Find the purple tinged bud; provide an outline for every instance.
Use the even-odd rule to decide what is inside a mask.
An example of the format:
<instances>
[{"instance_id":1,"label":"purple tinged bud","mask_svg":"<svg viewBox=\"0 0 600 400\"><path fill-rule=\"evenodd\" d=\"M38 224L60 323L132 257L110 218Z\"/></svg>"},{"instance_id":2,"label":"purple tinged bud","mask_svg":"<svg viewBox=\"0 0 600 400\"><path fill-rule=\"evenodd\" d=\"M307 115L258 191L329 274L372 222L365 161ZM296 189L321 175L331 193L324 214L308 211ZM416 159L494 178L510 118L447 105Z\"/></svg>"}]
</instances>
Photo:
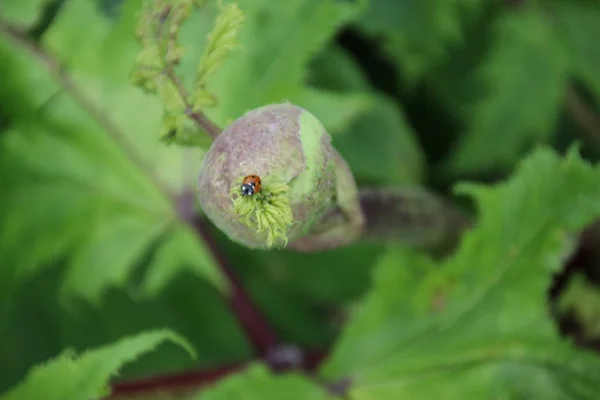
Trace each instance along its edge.
<instances>
[{"instance_id":1,"label":"purple tinged bud","mask_svg":"<svg viewBox=\"0 0 600 400\"><path fill-rule=\"evenodd\" d=\"M281 247L307 234L322 218L326 210L333 206L336 193L336 154L331 145L331 138L321 123L310 112L291 104L285 103L265 106L251 111L234 121L218 136L205 156L199 178L198 193L201 206L208 218L233 240L250 248L269 248L273 246ZM242 181L246 175L258 175L261 179L261 190L249 196L242 196Z\"/></svg>"}]
</instances>

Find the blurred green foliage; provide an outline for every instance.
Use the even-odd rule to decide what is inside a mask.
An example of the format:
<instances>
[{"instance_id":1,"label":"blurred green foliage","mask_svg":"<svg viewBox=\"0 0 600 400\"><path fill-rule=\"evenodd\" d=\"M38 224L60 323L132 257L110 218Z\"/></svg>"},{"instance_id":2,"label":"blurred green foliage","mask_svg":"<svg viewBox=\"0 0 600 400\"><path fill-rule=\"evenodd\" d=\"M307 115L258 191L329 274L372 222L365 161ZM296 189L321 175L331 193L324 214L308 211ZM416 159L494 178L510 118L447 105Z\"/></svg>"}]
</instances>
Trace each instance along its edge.
<instances>
[{"instance_id":1,"label":"blurred green foliage","mask_svg":"<svg viewBox=\"0 0 600 400\"><path fill-rule=\"evenodd\" d=\"M258 306L286 341L315 348L335 347L321 373L328 378L354 377L353 399L440 396L451 398L496 393L511 398L598 398L600 358L561 339L547 310L546 289L572 247L574 235L600 215L600 172L572 152L564 158L551 151L582 137L582 154L597 162L600 126L591 119L600 101L600 3L594 0L455 1L437 0L291 0L283 4L266 0L238 0L246 19L239 34L240 45L207 80L207 88L219 101L205 112L222 127L251 108L286 99L310 110L321 119L361 185L426 185L433 182L443 189L465 179L498 180L513 176L506 184L468 189L478 203L477 224L454 255L440 262L395 244L365 244L314 254L250 251L232 243L214 228L210 232ZM5 400L30 390L72 399L97 393L128 358L154 346L162 336L149 333L121 343L121 338L168 326L190 341L200 357L196 360L174 346L163 346L122 370L122 377L219 365L248 359L253 351L224 301L229 289L206 242L179 216L177 199L193 190L204 150L163 145L158 139L164 104L132 85L129 77L139 50L134 33L140 1L0 1L0 382L0 394L24 379L28 370L72 347L78 352L115 342L72 361L60 357L33 372L25 384L3 394ZM327 394L303 376L274 377L257 365L246 374L230 378L201 398L228 398L242 390L249 399L278 398L291 392L298 398L327 398ZM220 8L210 0L183 25L179 39L185 53L178 70L190 86ZM87 386L63 395L91 370L95 373ZM586 298L594 298L595 287L585 286ZM344 317L350 321L336 342ZM566 93L576 93L581 102L574 103ZM570 288L570 299L582 298ZM66 382L62 388L47 380ZM598 315L588 307L583 315Z\"/></svg>"}]
</instances>

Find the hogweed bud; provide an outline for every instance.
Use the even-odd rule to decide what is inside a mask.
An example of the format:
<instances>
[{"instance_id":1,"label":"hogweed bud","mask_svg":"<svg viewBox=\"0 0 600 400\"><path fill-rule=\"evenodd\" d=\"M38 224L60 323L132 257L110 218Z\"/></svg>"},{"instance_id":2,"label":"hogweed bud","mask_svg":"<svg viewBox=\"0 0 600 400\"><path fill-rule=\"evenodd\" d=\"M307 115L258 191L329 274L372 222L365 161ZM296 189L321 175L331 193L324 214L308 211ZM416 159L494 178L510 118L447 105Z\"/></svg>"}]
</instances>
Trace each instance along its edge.
<instances>
[{"instance_id":1,"label":"hogweed bud","mask_svg":"<svg viewBox=\"0 0 600 400\"><path fill-rule=\"evenodd\" d=\"M281 247L309 233L321 220L326 211L336 204L336 154L331 144L331 138L321 123L310 112L288 103L265 106L249 112L232 123L214 142L205 156L200 174L198 187L200 204L208 218L233 240L251 248ZM261 179L260 191L249 196L242 196L241 183L246 175L258 175Z\"/></svg>"}]
</instances>

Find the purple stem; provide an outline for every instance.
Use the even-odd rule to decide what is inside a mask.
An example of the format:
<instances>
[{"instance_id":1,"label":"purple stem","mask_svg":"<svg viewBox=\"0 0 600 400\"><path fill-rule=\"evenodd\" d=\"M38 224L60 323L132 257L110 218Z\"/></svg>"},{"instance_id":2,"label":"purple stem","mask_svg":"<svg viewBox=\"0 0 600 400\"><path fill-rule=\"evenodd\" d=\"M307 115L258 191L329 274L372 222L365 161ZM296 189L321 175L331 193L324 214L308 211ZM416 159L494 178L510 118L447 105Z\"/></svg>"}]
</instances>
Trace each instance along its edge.
<instances>
[{"instance_id":1,"label":"purple stem","mask_svg":"<svg viewBox=\"0 0 600 400\"><path fill-rule=\"evenodd\" d=\"M164 375L147 378L117 382L113 384L110 398L114 399L131 397L136 398L145 394L150 395L156 392L167 392L171 394L196 391L200 388L208 385L222 378L243 368L243 364L198 371L190 371L169 375Z\"/></svg>"},{"instance_id":2,"label":"purple stem","mask_svg":"<svg viewBox=\"0 0 600 400\"><path fill-rule=\"evenodd\" d=\"M258 356L265 357L279 347L280 341L275 331L271 326L269 322L255 305L253 301L243 287L243 285L230 266L228 261L209 232L206 221L198 217L194 209L194 193L186 192L180 198L178 204L180 218L193 227L198 237L209 249L222 272L229 282L230 292L228 303L249 340L252 344Z\"/></svg>"},{"instance_id":3,"label":"purple stem","mask_svg":"<svg viewBox=\"0 0 600 400\"><path fill-rule=\"evenodd\" d=\"M206 222L197 217L189 223L195 228L196 232L203 242L208 246L218 263L219 267L228 280L231 288L230 296L228 300L230 306L250 341L259 355L264 356L275 349L280 343L278 336L272 328L267 320L257 308L230 266L222 253L218 248L214 240L207 230Z\"/></svg>"}]
</instances>

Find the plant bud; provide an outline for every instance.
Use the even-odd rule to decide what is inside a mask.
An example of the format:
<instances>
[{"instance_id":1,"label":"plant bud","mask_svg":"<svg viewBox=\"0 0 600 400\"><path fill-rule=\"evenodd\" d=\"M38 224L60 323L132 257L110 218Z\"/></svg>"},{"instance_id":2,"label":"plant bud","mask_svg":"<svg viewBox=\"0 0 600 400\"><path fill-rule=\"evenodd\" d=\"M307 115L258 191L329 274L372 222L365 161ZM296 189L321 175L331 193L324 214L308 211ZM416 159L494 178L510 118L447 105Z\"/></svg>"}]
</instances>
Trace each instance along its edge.
<instances>
[{"instance_id":1,"label":"plant bud","mask_svg":"<svg viewBox=\"0 0 600 400\"><path fill-rule=\"evenodd\" d=\"M292 104L287 103L264 106L249 112L232 123L218 136L205 156L199 178L198 192L201 207L209 219L231 239L250 248L282 247L308 233L321 219L326 210L333 206L336 193L336 176L335 153L331 145L331 138L321 123L309 112ZM242 185L244 178L255 174L260 180L254 191L247 186L242 196Z\"/></svg>"}]
</instances>

